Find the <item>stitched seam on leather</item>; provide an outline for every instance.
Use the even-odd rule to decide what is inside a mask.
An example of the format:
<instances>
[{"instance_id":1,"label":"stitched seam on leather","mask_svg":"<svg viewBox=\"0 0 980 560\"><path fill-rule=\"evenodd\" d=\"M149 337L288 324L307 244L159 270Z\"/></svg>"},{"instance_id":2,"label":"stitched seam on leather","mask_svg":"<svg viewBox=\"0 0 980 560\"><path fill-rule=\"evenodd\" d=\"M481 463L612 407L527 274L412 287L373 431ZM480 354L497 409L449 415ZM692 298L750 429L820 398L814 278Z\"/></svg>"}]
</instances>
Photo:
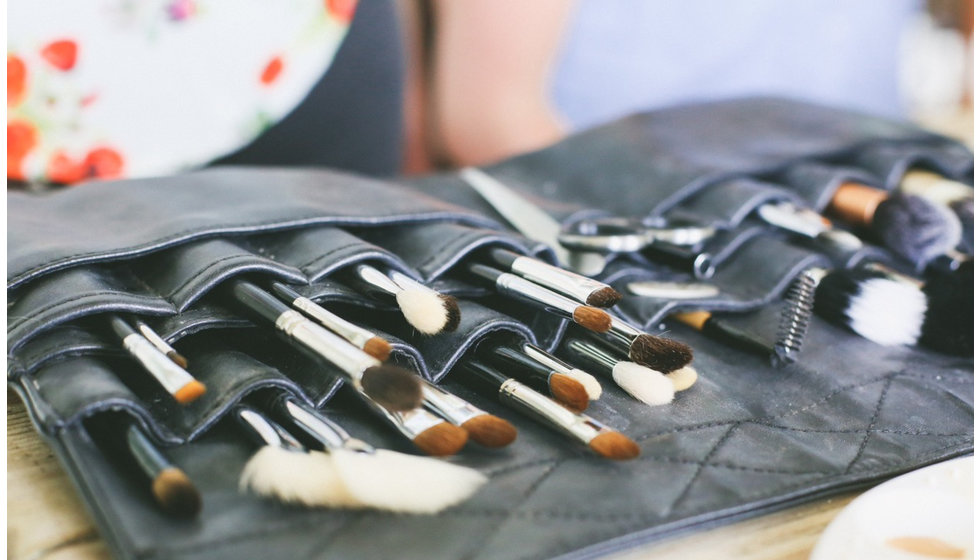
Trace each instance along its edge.
<instances>
[{"instance_id":1,"label":"stitched seam on leather","mask_svg":"<svg viewBox=\"0 0 980 560\"><path fill-rule=\"evenodd\" d=\"M438 260L442 260L445 253L455 253L458 249L459 245L465 245L469 244L471 239L479 239L485 236L484 232L474 231L460 237L452 239L437 249L435 253L431 254L426 260L419 264L417 268L421 269L426 267L431 263Z\"/></svg>"},{"instance_id":2,"label":"stitched seam on leather","mask_svg":"<svg viewBox=\"0 0 980 560\"><path fill-rule=\"evenodd\" d=\"M297 267L301 269L305 269L324 260L328 257L338 252L354 247L364 245L369 245L367 242L362 241L358 242L353 242L333 249L325 253L318 255L311 260Z\"/></svg>"},{"instance_id":3,"label":"stitched seam on leather","mask_svg":"<svg viewBox=\"0 0 980 560\"><path fill-rule=\"evenodd\" d=\"M653 456L649 457L642 457L636 460L642 462L648 461L651 462L660 462L680 464L694 464L718 468L767 474L802 475L816 475L839 474L840 470L825 471L827 470L813 471L795 471L779 469L773 469L749 466L730 463L701 461L694 459L686 459L674 457L668 457Z\"/></svg>"},{"instance_id":4,"label":"stitched seam on leather","mask_svg":"<svg viewBox=\"0 0 980 560\"><path fill-rule=\"evenodd\" d=\"M871 438L872 432L881 410L883 407L885 399L892 385L893 379L889 378L885 383L878 400L876 407L870 420L863 440L854 458L849 463L843 471L846 475L862 456L865 449Z\"/></svg>"},{"instance_id":5,"label":"stitched seam on leather","mask_svg":"<svg viewBox=\"0 0 980 560\"><path fill-rule=\"evenodd\" d=\"M230 255L210 262L208 265L192 274L191 277L186 280L163 297L167 298L172 304L176 305L172 300L179 292L183 290L189 285L193 283L199 278L211 270L216 268L221 264L225 262L240 259L244 261L248 261L257 257L254 255Z\"/></svg>"},{"instance_id":6,"label":"stitched seam on leather","mask_svg":"<svg viewBox=\"0 0 980 560\"><path fill-rule=\"evenodd\" d=\"M99 296L108 295L118 295L125 292L117 291L103 290L84 294L52 303L33 311L31 315L16 316L8 316L8 320L12 318L15 320L10 327L8 324L8 332L12 331L40 314L63 305ZM125 294L129 297L137 300L156 301L160 301L156 297L137 294Z\"/></svg>"},{"instance_id":7,"label":"stitched seam on leather","mask_svg":"<svg viewBox=\"0 0 980 560\"><path fill-rule=\"evenodd\" d=\"M698 467L668 507L666 511L673 511L693 486L698 477L703 470L709 459L716 453L723 443L729 439L730 437L741 424L741 422L736 422L719 438L700 462Z\"/></svg>"}]
</instances>

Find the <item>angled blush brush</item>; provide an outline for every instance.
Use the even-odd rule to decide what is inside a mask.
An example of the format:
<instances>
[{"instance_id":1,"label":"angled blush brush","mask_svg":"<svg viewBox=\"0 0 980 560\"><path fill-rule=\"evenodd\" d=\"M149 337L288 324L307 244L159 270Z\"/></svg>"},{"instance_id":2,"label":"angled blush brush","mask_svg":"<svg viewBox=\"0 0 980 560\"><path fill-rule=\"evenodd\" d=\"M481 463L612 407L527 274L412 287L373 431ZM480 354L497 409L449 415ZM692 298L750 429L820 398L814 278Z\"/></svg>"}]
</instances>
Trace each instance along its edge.
<instances>
[{"instance_id":1,"label":"angled blush brush","mask_svg":"<svg viewBox=\"0 0 980 560\"><path fill-rule=\"evenodd\" d=\"M523 256L504 248L492 248L485 252L487 257L496 266L586 305L602 308L611 307L621 300L622 296L618 291L603 283L549 264L534 258Z\"/></svg>"},{"instance_id":2,"label":"angled blush brush","mask_svg":"<svg viewBox=\"0 0 980 560\"><path fill-rule=\"evenodd\" d=\"M477 352L481 359L491 365L505 369L517 379L539 392L550 395L552 399L576 412L582 412L589 406L589 395L584 385L570 376L561 373L531 358L520 350L501 344L485 344L481 345Z\"/></svg>"},{"instance_id":3,"label":"angled blush brush","mask_svg":"<svg viewBox=\"0 0 980 560\"><path fill-rule=\"evenodd\" d=\"M460 319L460 311L455 298L441 294L422 285L396 271L383 272L377 268L364 264L357 264L350 269L345 278L351 283L352 287L369 296L385 300L393 298L407 322L420 332L427 335L433 335L454 330L458 326Z\"/></svg>"},{"instance_id":4,"label":"angled blush brush","mask_svg":"<svg viewBox=\"0 0 980 560\"><path fill-rule=\"evenodd\" d=\"M553 355L538 347L529 343L525 343L520 346L520 350L530 358L547 367L555 371L569 376L579 381L585 388L588 394L590 400L596 400L602 395L602 386L594 376L561 360Z\"/></svg>"},{"instance_id":5,"label":"angled blush brush","mask_svg":"<svg viewBox=\"0 0 980 560\"><path fill-rule=\"evenodd\" d=\"M627 393L647 405L661 405L670 403L675 395L675 384L661 372L649 368L632 362L619 360L596 345L580 339L570 338L565 341L564 348L573 361L587 365L592 369L608 376Z\"/></svg>"},{"instance_id":6,"label":"angled blush brush","mask_svg":"<svg viewBox=\"0 0 980 560\"><path fill-rule=\"evenodd\" d=\"M114 333L118 336L127 352L142 365L167 392L180 404L186 404L195 400L205 393L206 389L204 385L159 349L143 335L139 333L124 320L116 315L109 315L109 323Z\"/></svg>"},{"instance_id":7,"label":"angled blush brush","mask_svg":"<svg viewBox=\"0 0 980 560\"><path fill-rule=\"evenodd\" d=\"M351 385L367 394L381 406L394 411L410 410L420 405L422 396L419 377L399 367L384 364L289 307L274 296L243 280L236 279L231 282L229 291L234 299L255 313L274 324L276 330L285 335L286 339L336 367Z\"/></svg>"},{"instance_id":8,"label":"angled blush brush","mask_svg":"<svg viewBox=\"0 0 980 560\"><path fill-rule=\"evenodd\" d=\"M598 332L604 332L610 329L611 316L601 309L582 304L513 274L500 271L494 268L479 264L470 264L466 267L472 277L492 286L502 295L518 300L550 313L572 320L587 329Z\"/></svg>"},{"instance_id":9,"label":"angled blush brush","mask_svg":"<svg viewBox=\"0 0 980 560\"><path fill-rule=\"evenodd\" d=\"M460 363L461 374L460 379L474 388L483 391L489 396L494 396L501 402L529 416L545 426L587 446L600 457L616 460L626 460L636 458L640 453L640 448L633 440L621 433L584 414L571 411L516 380L508 377L491 366L471 359Z\"/></svg>"},{"instance_id":10,"label":"angled blush brush","mask_svg":"<svg viewBox=\"0 0 980 560\"><path fill-rule=\"evenodd\" d=\"M283 283L274 282L271 286L274 293L282 299L320 324L379 361L383 362L387 360L391 352L391 345L384 339L372 332L347 321L339 316L325 309L313 301L304 297Z\"/></svg>"}]
</instances>

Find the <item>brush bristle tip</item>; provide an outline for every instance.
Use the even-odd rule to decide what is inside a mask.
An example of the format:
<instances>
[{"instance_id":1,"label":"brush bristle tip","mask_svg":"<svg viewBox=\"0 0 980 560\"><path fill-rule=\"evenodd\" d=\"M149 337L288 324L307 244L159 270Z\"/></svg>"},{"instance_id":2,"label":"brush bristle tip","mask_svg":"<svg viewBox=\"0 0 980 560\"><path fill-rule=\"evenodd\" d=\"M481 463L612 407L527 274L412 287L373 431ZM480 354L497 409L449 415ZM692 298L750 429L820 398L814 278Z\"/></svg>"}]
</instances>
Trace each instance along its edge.
<instances>
[{"instance_id":1,"label":"brush bristle tip","mask_svg":"<svg viewBox=\"0 0 980 560\"><path fill-rule=\"evenodd\" d=\"M173 467L162 470L152 482L152 492L159 504L168 512L174 515L185 517L192 517L198 514L201 508L201 498L200 494L188 476L179 469Z\"/></svg>"},{"instance_id":2,"label":"brush bristle tip","mask_svg":"<svg viewBox=\"0 0 980 560\"><path fill-rule=\"evenodd\" d=\"M608 313L598 308L587 306L578 306L573 313L573 320L580 325L585 328L592 331L602 333L606 332L612 327L612 320Z\"/></svg>"},{"instance_id":3,"label":"brush bristle tip","mask_svg":"<svg viewBox=\"0 0 980 560\"><path fill-rule=\"evenodd\" d=\"M628 437L618 432L612 431L606 431L593 438L589 445L594 452L602 457L613 460L626 460L633 459L639 456L641 451L639 445L634 441Z\"/></svg>"},{"instance_id":4,"label":"brush bristle tip","mask_svg":"<svg viewBox=\"0 0 980 560\"><path fill-rule=\"evenodd\" d=\"M457 453L465 446L469 436L466 430L446 422L441 422L417 435L413 440L414 444L425 453L432 456L448 456Z\"/></svg>"},{"instance_id":5,"label":"brush bristle tip","mask_svg":"<svg viewBox=\"0 0 980 560\"><path fill-rule=\"evenodd\" d=\"M364 352L370 355L379 361L384 362L389 358L392 350L390 343L379 337L376 336L366 341L363 348Z\"/></svg>"},{"instance_id":6,"label":"brush bristle tip","mask_svg":"<svg viewBox=\"0 0 980 560\"><path fill-rule=\"evenodd\" d=\"M376 402L388 410L395 412L401 412L411 410L420 406L422 399L422 390L420 378L408 371L396 366L386 365L381 365L368 368L363 373L360 384L366 394Z\"/></svg>"},{"instance_id":7,"label":"brush bristle tip","mask_svg":"<svg viewBox=\"0 0 980 560\"><path fill-rule=\"evenodd\" d=\"M607 286L591 292L585 300L588 305L600 308L606 308L611 307L617 303L622 299L622 294L612 288Z\"/></svg>"},{"instance_id":8,"label":"brush bristle tip","mask_svg":"<svg viewBox=\"0 0 980 560\"><path fill-rule=\"evenodd\" d=\"M509 445L516 439L518 433L516 428L509 422L499 417L487 413L473 418L463 423L462 428L466 430L470 439L479 444L486 447L497 448Z\"/></svg>"},{"instance_id":9,"label":"brush bristle tip","mask_svg":"<svg viewBox=\"0 0 980 560\"><path fill-rule=\"evenodd\" d=\"M570 376L553 372L549 379L549 387L551 395L554 399L568 408L576 412L582 412L587 408L590 400L588 392L582 383Z\"/></svg>"}]
</instances>

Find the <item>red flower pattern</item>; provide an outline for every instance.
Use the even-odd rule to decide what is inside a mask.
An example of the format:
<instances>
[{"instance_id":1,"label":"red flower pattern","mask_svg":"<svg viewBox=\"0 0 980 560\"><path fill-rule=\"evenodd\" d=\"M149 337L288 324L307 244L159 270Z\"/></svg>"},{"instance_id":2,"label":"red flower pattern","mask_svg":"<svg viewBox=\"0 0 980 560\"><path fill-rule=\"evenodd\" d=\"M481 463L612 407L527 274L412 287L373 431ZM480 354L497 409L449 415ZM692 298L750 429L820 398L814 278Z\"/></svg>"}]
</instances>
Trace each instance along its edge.
<instances>
[{"instance_id":1,"label":"red flower pattern","mask_svg":"<svg viewBox=\"0 0 980 560\"><path fill-rule=\"evenodd\" d=\"M267 86L273 84L282 72L284 65L281 56L274 56L267 64L263 70L260 77L260 81L262 84Z\"/></svg>"},{"instance_id":2,"label":"red flower pattern","mask_svg":"<svg viewBox=\"0 0 980 560\"><path fill-rule=\"evenodd\" d=\"M8 107L16 106L22 101L26 91L27 75L27 69L25 64L22 59L14 55L8 55L7 60L7 101Z\"/></svg>"},{"instance_id":3,"label":"red flower pattern","mask_svg":"<svg viewBox=\"0 0 980 560\"><path fill-rule=\"evenodd\" d=\"M328 13L342 22L348 23L353 19L357 5L357 0L325 0L325 7Z\"/></svg>"},{"instance_id":4,"label":"red flower pattern","mask_svg":"<svg viewBox=\"0 0 980 560\"><path fill-rule=\"evenodd\" d=\"M41 55L46 61L56 68L63 71L69 71L74 67L77 59L77 46L74 40L67 39L53 41L41 49Z\"/></svg>"},{"instance_id":5,"label":"red flower pattern","mask_svg":"<svg viewBox=\"0 0 980 560\"><path fill-rule=\"evenodd\" d=\"M21 180L25 179L22 167L23 160L36 146L38 142L38 131L32 123L21 120L8 121L7 128L7 177Z\"/></svg>"}]
</instances>

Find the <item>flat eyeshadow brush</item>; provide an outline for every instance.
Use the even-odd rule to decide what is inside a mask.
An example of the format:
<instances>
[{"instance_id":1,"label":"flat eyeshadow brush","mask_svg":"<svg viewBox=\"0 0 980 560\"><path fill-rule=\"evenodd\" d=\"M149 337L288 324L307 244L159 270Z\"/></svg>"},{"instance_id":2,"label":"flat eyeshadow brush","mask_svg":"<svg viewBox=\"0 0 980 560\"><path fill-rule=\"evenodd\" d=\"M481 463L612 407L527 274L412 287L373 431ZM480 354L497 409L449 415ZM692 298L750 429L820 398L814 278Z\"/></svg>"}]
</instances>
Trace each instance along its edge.
<instances>
[{"instance_id":1,"label":"flat eyeshadow brush","mask_svg":"<svg viewBox=\"0 0 980 560\"><path fill-rule=\"evenodd\" d=\"M581 304L575 301L513 274L500 271L494 268L479 264L470 264L466 267L472 276L495 287L498 293L524 302L553 314L570 319L587 329L599 332L605 332L610 328L611 316L601 309Z\"/></svg>"},{"instance_id":2,"label":"flat eyeshadow brush","mask_svg":"<svg viewBox=\"0 0 980 560\"><path fill-rule=\"evenodd\" d=\"M485 447L497 448L507 446L517 438L517 430L511 423L497 416L491 414L479 408L458 396L434 384L423 380L423 406L440 417L456 426L463 428L467 432L469 439Z\"/></svg>"},{"instance_id":3,"label":"flat eyeshadow brush","mask_svg":"<svg viewBox=\"0 0 980 560\"><path fill-rule=\"evenodd\" d=\"M116 315L109 315L109 323L114 333L118 336L127 352L143 366L170 395L180 404L188 404L204 394L206 390L205 386L155 346L149 340L139 333L124 320Z\"/></svg>"},{"instance_id":4,"label":"flat eyeshadow brush","mask_svg":"<svg viewBox=\"0 0 980 560\"><path fill-rule=\"evenodd\" d=\"M391 345L385 340L371 331L360 327L323 308L312 300L304 297L283 283L274 282L271 286L274 293L295 308L336 334L381 362L386 361L391 353Z\"/></svg>"},{"instance_id":5,"label":"flat eyeshadow brush","mask_svg":"<svg viewBox=\"0 0 980 560\"><path fill-rule=\"evenodd\" d=\"M656 406L670 403L675 395L674 383L661 372L649 368L632 362L619 360L596 345L580 339L568 338L564 344L564 349L575 363L587 364L594 371L598 371L609 377L627 393L645 404Z\"/></svg>"},{"instance_id":6,"label":"flat eyeshadow brush","mask_svg":"<svg viewBox=\"0 0 980 560\"><path fill-rule=\"evenodd\" d=\"M579 381L586 389L590 400L596 400L602 395L602 386L594 376L565 362L535 345L529 343L525 343L520 346L520 350L527 356L541 364L555 371L569 376Z\"/></svg>"},{"instance_id":7,"label":"flat eyeshadow brush","mask_svg":"<svg viewBox=\"0 0 980 560\"><path fill-rule=\"evenodd\" d=\"M671 372L690 364L693 360L693 351L687 344L665 337L652 335L644 332L615 317L612 317L611 328L605 333L601 335L593 335L592 338L617 353L628 356L631 361L661 372Z\"/></svg>"},{"instance_id":8,"label":"flat eyeshadow brush","mask_svg":"<svg viewBox=\"0 0 980 560\"><path fill-rule=\"evenodd\" d=\"M517 379L540 393L549 395L556 401L576 412L582 412L587 408L590 400L587 390L580 382L569 376L558 372L531 358L519 350L505 345L493 345L484 343L477 351L477 355L488 364L509 371Z\"/></svg>"},{"instance_id":9,"label":"flat eyeshadow brush","mask_svg":"<svg viewBox=\"0 0 980 560\"><path fill-rule=\"evenodd\" d=\"M246 281L235 278L231 283L229 291L235 300L258 315L273 323L278 331L284 334L286 338L336 367L351 385L369 395L379 405L394 411L411 410L420 405L422 399L420 381L416 375L400 367L384 364L289 307L274 296Z\"/></svg>"},{"instance_id":10,"label":"flat eyeshadow brush","mask_svg":"<svg viewBox=\"0 0 980 560\"><path fill-rule=\"evenodd\" d=\"M534 258L520 255L512 251L501 248L491 248L485 254L496 266L586 305L602 308L612 307L623 297L618 291L603 283L549 264Z\"/></svg>"},{"instance_id":11,"label":"flat eyeshadow brush","mask_svg":"<svg viewBox=\"0 0 980 560\"><path fill-rule=\"evenodd\" d=\"M455 454L463 448L469 439L469 434L465 429L444 420L422 407L404 411L394 412L389 410L377 403L364 392L359 390L355 386L355 392L369 408L422 451L428 455L441 457Z\"/></svg>"},{"instance_id":12,"label":"flat eyeshadow brush","mask_svg":"<svg viewBox=\"0 0 980 560\"><path fill-rule=\"evenodd\" d=\"M357 264L352 267L345 277L352 287L369 296L384 300L394 299L406 321L422 334L433 335L454 330L458 326L460 319L460 311L455 298L441 294L413 281L405 275L392 271L386 273L374 267L364 264Z\"/></svg>"},{"instance_id":13,"label":"flat eyeshadow brush","mask_svg":"<svg viewBox=\"0 0 980 560\"><path fill-rule=\"evenodd\" d=\"M176 466L151 442L149 438L134 422L125 429L126 446L140 469L151 482L151 491L156 501L165 512L178 517L195 517L201 509L201 495L191 480L181 469Z\"/></svg>"},{"instance_id":14,"label":"flat eyeshadow brush","mask_svg":"<svg viewBox=\"0 0 980 560\"><path fill-rule=\"evenodd\" d=\"M468 360L460 363L461 373L460 379L476 389L485 391L490 396L495 396L504 404L518 410L534 419L545 426L587 446L600 457L616 460L632 459L640 455L640 448L633 440L586 415L573 412L516 380L507 376L490 366L474 360Z\"/></svg>"}]
</instances>

